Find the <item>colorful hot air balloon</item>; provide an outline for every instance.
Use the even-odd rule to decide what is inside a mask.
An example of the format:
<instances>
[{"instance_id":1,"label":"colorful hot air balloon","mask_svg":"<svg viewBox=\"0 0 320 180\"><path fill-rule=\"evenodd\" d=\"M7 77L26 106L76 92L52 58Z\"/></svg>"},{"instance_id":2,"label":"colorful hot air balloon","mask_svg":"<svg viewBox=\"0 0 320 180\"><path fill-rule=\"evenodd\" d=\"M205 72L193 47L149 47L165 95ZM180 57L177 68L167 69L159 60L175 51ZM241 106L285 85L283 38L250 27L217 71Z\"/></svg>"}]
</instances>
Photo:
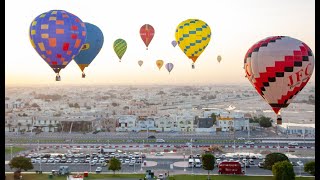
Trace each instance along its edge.
<instances>
[{"instance_id":1,"label":"colorful hot air balloon","mask_svg":"<svg viewBox=\"0 0 320 180\"><path fill-rule=\"evenodd\" d=\"M151 25L147 24L143 25L140 29L140 35L142 39L146 46L147 51L148 49L148 47L153 37L155 32L153 27Z\"/></svg>"},{"instance_id":2,"label":"colorful hot air balloon","mask_svg":"<svg viewBox=\"0 0 320 180\"><path fill-rule=\"evenodd\" d=\"M62 10L50 10L50 11L43 13L35 18L32 22L30 26L29 38L33 47L37 52L48 64L52 68L56 74L56 81L60 81L60 77L59 73L61 69L65 68L69 63L80 51L82 46L86 39L86 28L84 23L76 16L66 11Z\"/></svg>"},{"instance_id":3,"label":"colorful hot air balloon","mask_svg":"<svg viewBox=\"0 0 320 180\"><path fill-rule=\"evenodd\" d=\"M285 36L272 36L264 39L258 42L251 47L246 54L244 60L244 67L246 76L258 92L271 107L277 115L277 124L282 124L282 121L279 110L288 106L299 92L304 88L313 73L314 63L314 57L312 51L306 44L299 40Z\"/></svg>"},{"instance_id":4,"label":"colorful hot air balloon","mask_svg":"<svg viewBox=\"0 0 320 180\"><path fill-rule=\"evenodd\" d=\"M217 56L217 60L220 64L220 62L222 59L223 58L219 55Z\"/></svg>"},{"instance_id":5,"label":"colorful hot air balloon","mask_svg":"<svg viewBox=\"0 0 320 180\"><path fill-rule=\"evenodd\" d=\"M82 72L82 78L86 78L85 77L84 69L89 66L89 65L94 59L98 54L103 46L104 38L102 31L96 26L92 24L86 22L85 24L87 31L87 37L85 43L82 47L80 53L74 57L75 62L77 63Z\"/></svg>"},{"instance_id":6,"label":"colorful hot air balloon","mask_svg":"<svg viewBox=\"0 0 320 180\"><path fill-rule=\"evenodd\" d=\"M125 53L127 48L127 44L125 40L121 39L117 39L114 43L113 46L115 52L119 58L119 62L121 62L121 59L124 54Z\"/></svg>"},{"instance_id":7,"label":"colorful hot air balloon","mask_svg":"<svg viewBox=\"0 0 320 180\"><path fill-rule=\"evenodd\" d=\"M162 60L158 60L157 59L156 64L159 69L160 70L164 63L164 61Z\"/></svg>"},{"instance_id":8,"label":"colorful hot air balloon","mask_svg":"<svg viewBox=\"0 0 320 180\"><path fill-rule=\"evenodd\" d=\"M142 60L139 60L138 63L140 67L142 66L143 62Z\"/></svg>"},{"instance_id":9,"label":"colorful hot air balloon","mask_svg":"<svg viewBox=\"0 0 320 180\"><path fill-rule=\"evenodd\" d=\"M172 63L167 63L165 66L169 73L169 75L172 70L174 66Z\"/></svg>"},{"instance_id":10,"label":"colorful hot air balloon","mask_svg":"<svg viewBox=\"0 0 320 180\"><path fill-rule=\"evenodd\" d=\"M176 47L177 43L174 39L171 43L173 46L174 47Z\"/></svg>"},{"instance_id":11,"label":"colorful hot air balloon","mask_svg":"<svg viewBox=\"0 0 320 180\"><path fill-rule=\"evenodd\" d=\"M209 26L203 21L198 19L189 19L180 23L177 27L175 33L175 38L180 48L186 55L189 58L193 61L192 68L194 68L194 63L195 63L197 59L205 49L207 47L211 37L211 30Z\"/></svg>"}]
</instances>

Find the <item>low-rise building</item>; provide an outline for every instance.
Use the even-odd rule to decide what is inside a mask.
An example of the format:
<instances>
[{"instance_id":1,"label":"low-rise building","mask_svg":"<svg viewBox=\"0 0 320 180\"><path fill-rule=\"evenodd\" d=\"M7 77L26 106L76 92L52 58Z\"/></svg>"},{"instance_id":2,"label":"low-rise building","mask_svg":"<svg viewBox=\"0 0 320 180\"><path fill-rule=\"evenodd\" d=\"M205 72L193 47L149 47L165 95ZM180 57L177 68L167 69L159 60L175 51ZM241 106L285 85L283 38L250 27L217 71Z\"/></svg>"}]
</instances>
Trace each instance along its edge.
<instances>
[{"instance_id":1,"label":"low-rise building","mask_svg":"<svg viewBox=\"0 0 320 180\"><path fill-rule=\"evenodd\" d=\"M281 125L277 125L279 131L282 133L286 134L288 131L288 134L295 134L304 135L302 134L309 135L315 135L315 124L306 124L288 123L282 123Z\"/></svg>"}]
</instances>

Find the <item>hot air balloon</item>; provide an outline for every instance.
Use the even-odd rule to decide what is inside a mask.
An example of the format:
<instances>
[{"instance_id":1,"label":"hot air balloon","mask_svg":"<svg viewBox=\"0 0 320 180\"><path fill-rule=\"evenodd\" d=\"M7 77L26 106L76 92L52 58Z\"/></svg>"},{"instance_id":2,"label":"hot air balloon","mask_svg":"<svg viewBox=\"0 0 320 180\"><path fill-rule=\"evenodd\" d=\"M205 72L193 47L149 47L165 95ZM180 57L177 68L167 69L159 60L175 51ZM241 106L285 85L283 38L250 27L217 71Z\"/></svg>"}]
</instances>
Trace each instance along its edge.
<instances>
[{"instance_id":1,"label":"hot air balloon","mask_svg":"<svg viewBox=\"0 0 320 180\"><path fill-rule=\"evenodd\" d=\"M162 60L158 60L157 59L156 64L159 69L160 70L164 63L164 61Z\"/></svg>"},{"instance_id":2,"label":"hot air balloon","mask_svg":"<svg viewBox=\"0 0 320 180\"><path fill-rule=\"evenodd\" d=\"M220 64L220 62L222 59L223 58L219 55L217 56L217 60Z\"/></svg>"},{"instance_id":3,"label":"hot air balloon","mask_svg":"<svg viewBox=\"0 0 320 180\"><path fill-rule=\"evenodd\" d=\"M171 43L173 46L174 47L176 47L177 43L174 39Z\"/></svg>"},{"instance_id":4,"label":"hot air balloon","mask_svg":"<svg viewBox=\"0 0 320 180\"><path fill-rule=\"evenodd\" d=\"M143 62L142 60L139 60L138 63L140 67L142 66Z\"/></svg>"},{"instance_id":5,"label":"hot air balloon","mask_svg":"<svg viewBox=\"0 0 320 180\"><path fill-rule=\"evenodd\" d=\"M121 39L117 39L114 43L113 46L115 52L119 58L119 62L121 62L121 59L124 54L125 53L127 48L127 44L125 40Z\"/></svg>"},{"instance_id":6,"label":"hot air balloon","mask_svg":"<svg viewBox=\"0 0 320 180\"><path fill-rule=\"evenodd\" d=\"M195 68L194 63L195 63L197 59L205 49L207 47L211 37L211 30L209 26L203 21L198 19L187 19L189 20L182 21L177 27L175 33L175 38L180 48L186 55L189 58L193 61L192 66L193 70Z\"/></svg>"},{"instance_id":7,"label":"hot air balloon","mask_svg":"<svg viewBox=\"0 0 320 180\"><path fill-rule=\"evenodd\" d=\"M169 75L172 70L174 66L172 63L167 63L165 66L169 73Z\"/></svg>"},{"instance_id":8,"label":"hot air balloon","mask_svg":"<svg viewBox=\"0 0 320 180\"><path fill-rule=\"evenodd\" d=\"M86 78L85 77L84 69L89 66L89 65L99 53L103 45L104 39L102 31L96 26L92 24L86 22L85 24L87 31L87 36L86 40L81 49L80 53L74 57L75 62L77 63L82 72L82 78Z\"/></svg>"},{"instance_id":9,"label":"hot air balloon","mask_svg":"<svg viewBox=\"0 0 320 180\"><path fill-rule=\"evenodd\" d=\"M142 39L146 46L147 51L148 49L148 47L153 37L155 32L153 27L151 25L147 24L143 25L140 29L140 35Z\"/></svg>"},{"instance_id":10,"label":"hot air balloon","mask_svg":"<svg viewBox=\"0 0 320 180\"><path fill-rule=\"evenodd\" d=\"M258 42L251 47L246 54L244 60L244 67L246 76L257 91L272 108L277 115L277 124L282 124L282 120L279 109L287 107L301 90L302 90L309 80L313 72L314 64L314 57L312 51L306 44L299 40L285 36L273 36L264 39Z\"/></svg>"},{"instance_id":11,"label":"hot air balloon","mask_svg":"<svg viewBox=\"0 0 320 180\"><path fill-rule=\"evenodd\" d=\"M44 59L57 75L56 76L56 81L61 81L59 73L61 69L65 68L69 63L79 52L86 39L86 28L84 23L76 16L66 11L62 10L50 10L50 11L43 13L35 18L32 22L30 26L29 38L32 45L39 55Z\"/></svg>"}]
</instances>

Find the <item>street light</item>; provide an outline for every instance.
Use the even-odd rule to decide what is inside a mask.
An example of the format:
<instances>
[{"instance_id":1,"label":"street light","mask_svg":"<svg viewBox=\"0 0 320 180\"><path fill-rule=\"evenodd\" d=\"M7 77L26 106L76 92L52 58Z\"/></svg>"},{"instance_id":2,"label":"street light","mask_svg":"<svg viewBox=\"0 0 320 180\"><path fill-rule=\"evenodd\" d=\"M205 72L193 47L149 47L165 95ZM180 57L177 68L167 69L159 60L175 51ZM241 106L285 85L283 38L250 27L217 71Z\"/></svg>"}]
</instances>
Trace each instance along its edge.
<instances>
[{"instance_id":1,"label":"street light","mask_svg":"<svg viewBox=\"0 0 320 180\"><path fill-rule=\"evenodd\" d=\"M185 152L183 153L184 157L184 164L185 166ZM184 171L186 171L186 167L184 166Z\"/></svg>"}]
</instances>

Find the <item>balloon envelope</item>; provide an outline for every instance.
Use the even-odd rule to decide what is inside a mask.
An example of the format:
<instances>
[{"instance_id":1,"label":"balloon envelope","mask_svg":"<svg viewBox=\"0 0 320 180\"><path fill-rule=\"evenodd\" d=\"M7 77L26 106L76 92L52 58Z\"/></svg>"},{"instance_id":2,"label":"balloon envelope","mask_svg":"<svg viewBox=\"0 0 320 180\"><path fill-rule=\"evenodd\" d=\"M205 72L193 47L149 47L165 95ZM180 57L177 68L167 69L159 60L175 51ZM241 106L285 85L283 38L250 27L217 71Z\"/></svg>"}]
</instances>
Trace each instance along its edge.
<instances>
[{"instance_id":1,"label":"balloon envelope","mask_svg":"<svg viewBox=\"0 0 320 180\"><path fill-rule=\"evenodd\" d=\"M314 64L314 57L312 51L306 44L299 40L285 36L272 36L262 40L253 45L247 52L244 59L244 67L246 76L257 91L272 108L276 114L279 114L280 109L287 107L301 90L302 90L309 80L313 72Z\"/></svg>"},{"instance_id":2,"label":"balloon envelope","mask_svg":"<svg viewBox=\"0 0 320 180\"><path fill-rule=\"evenodd\" d=\"M96 26L92 24L86 22L85 24L87 31L87 37L84 45L83 45L79 54L75 56L74 60L78 65L80 68L82 72L86 66L87 68L89 65L99 53L103 45L104 39L102 31Z\"/></svg>"},{"instance_id":3,"label":"balloon envelope","mask_svg":"<svg viewBox=\"0 0 320 180\"><path fill-rule=\"evenodd\" d=\"M114 42L113 47L115 52L119 58L121 61L121 59L126 51L127 48L127 44L125 40L121 39L118 39Z\"/></svg>"},{"instance_id":4,"label":"balloon envelope","mask_svg":"<svg viewBox=\"0 0 320 180\"><path fill-rule=\"evenodd\" d=\"M32 22L30 26L29 37L31 43L33 47L37 52L47 63L54 71L54 72L59 73L61 69L65 68L69 63L79 52L82 46L86 39L86 28L84 23L76 16L66 11L62 10L50 10L50 11L43 13L35 18Z\"/></svg>"},{"instance_id":5,"label":"balloon envelope","mask_svg":"<svg viewBox=\"0 0 320 180\"><path fill-rule=\"evenodd\" d=\"M174 39L171 43L173 46L174 47L176 47L177 43Z\"/></svg>"},{"instance_id":6,"label":"balloon envelope","mask_svg":"<svg viewBox=\"0 0 320 180\"><path fill-rule=\"evenodd\" d=\"M165 66L169 73L171 72L174 66L172 63L167 63Z\"/></svg>"},{"instance_id":7,"label":"balloon envelope","mask_svg":"<svg viewBox=\"0 0 320 180\"><path fill-rule=\"evenodd\" d=\"M223 58L219 55L218 57L217 55L217 60L220 64L220 62L222 59Z\"/></svg>"},{"instance_id":8,"label":"balloon envelope","mask_svg":"<svg viewBox=\"0 0 320 180\"><path fill-rule=\"evenodd\" d=\"M158 60L157 59L156 64L159 69L160 70L164 63L164 61L162 60Z\"/></svg>"},{"instance_id":9,"label":"balloon envelope","mask_svg":"<svg viewBox=\"0 0 320 180\"><path fill-rule=\"evenodd\" d=\"M147 50L150 43L153 38L155 32L154 28L150 25L148 24L143 25L140 29L140 34L141 38L145 44L147 48L146 48Z\"/></svg>"},{"instance_id":10,"label":"balloon envelope","mask_svg":"<svg viewBox=\"0 0 320 180\"><path fill-rule=\"evenodd\" d=\"M138 63L140 67L142 66L143 62L142 60L139 60Z\"/></svg>"},{"instance_id":11,"label":"balloon envelope","mask_svg":"<svg viewBox=\"0 0 320 180\"><path fill-rule=\"evenodd\" d=\"M205 49L210 41L211 35L211 30L209 26L204 21L197 19L189 19L182 22L177 26L175 34L175 38L180 48L186 55L189 58L195 63L197 59Z\"/></svg>"}]
</instances>

